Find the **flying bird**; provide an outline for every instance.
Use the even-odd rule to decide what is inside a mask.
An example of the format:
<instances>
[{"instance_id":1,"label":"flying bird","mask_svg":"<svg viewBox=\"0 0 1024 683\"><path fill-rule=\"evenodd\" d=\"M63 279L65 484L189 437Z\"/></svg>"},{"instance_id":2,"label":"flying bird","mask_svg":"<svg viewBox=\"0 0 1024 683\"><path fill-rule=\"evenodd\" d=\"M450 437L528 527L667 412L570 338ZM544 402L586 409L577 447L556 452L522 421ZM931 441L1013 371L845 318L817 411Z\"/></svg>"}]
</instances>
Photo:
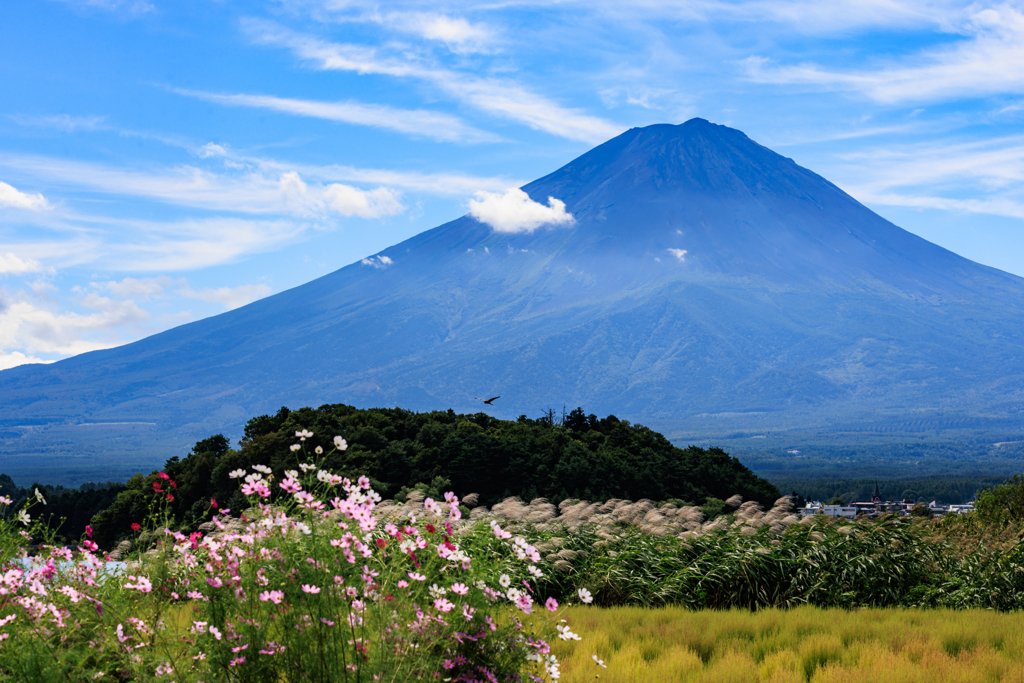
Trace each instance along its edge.
<instances>
[{"instance_id":1,"label":"flying bird","mask_svg":"<svg viewBox=\"0 0 1024 683\"><path fill-rule=\"evenodd\" d=\"M488 405L492 405L493 401L497 400L501 396L496 396L488 399L484 399L477 397L473 397L477 400L481 400L484 404Z\"/></svg>"}]
</instances>

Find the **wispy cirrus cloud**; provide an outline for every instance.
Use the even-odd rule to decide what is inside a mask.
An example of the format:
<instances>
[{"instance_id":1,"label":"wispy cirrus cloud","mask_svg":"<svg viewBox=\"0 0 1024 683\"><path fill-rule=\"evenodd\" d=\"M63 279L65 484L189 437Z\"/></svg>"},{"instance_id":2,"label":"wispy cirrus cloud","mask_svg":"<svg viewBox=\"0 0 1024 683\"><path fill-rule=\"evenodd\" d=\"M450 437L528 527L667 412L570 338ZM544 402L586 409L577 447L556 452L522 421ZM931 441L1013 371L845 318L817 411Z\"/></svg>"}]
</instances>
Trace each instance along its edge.
<instances>
[{"instance_id":1,"label":"wispy cirrus cloud","mask_svg":"<svg viewBox=\"0 0 1024 683\"><path fill-rule=\"evenodd\" d=\"M1014 136L975 142L944 140L872 148L839 156L847 165L841 170L848 180L842 186L859 200L872 203L1024 218L1024 137Z\"/></svg>"},{"instance_id":2,"label":"wispy cirrus cloud","mask_svg":"<svg viewBox=\"0 0 1024 683\"><path fill-rule=\"evenodd\" d=\"M198 290L187 287L177 290L178 294L188 298L221 304L226 310L233 310L269 295L272 291L269 286L261 284L251 284L234 287L209 288Z\"/></svg>"},{"instance_id":3,"label":"wispy cirrus cloud","mask_svg":"<svg viewBox=\"0 0 1024 683\"><path fill-rule=\"evenodd\" d=\"M602 142L621 132L624 128L601 118L559 105L509 79L487 78L423 64L405 57L385 55L377 48L325 41L263 20L248 19L242 26L255 43L290 49L299 58L321 70L350 72L419 79L430 83L455 99L487 113L524 124L532 128L565 138L592 143Z\"/></svg>"},{"instance_id":4,"label":"wispy cirrus cloud","mask_svg":"<svg viewBox=\"0 0 1024 683\"><path fill-rule=\"evenodd\" d=\"M484 24L471 22L462 17L454 17L449 15L424 12L396 12L385 15L383 21L402 30L421 36L426 39L443 42L452 52L467 53L490 52L493 48L496 38L494 30Z\"/></svg>"},{"instance_id":5,"label":"wispy cirrus cloud","mask_svg":"<svg viewBox=\"0 0 1024 683\"><path fill-rule=\"evenodd\" d=\"M388 188L364 189L335 183L308 185L294 169L271 174L255 169L243 169L239 172L219 172L187 165L155 170L142 170L114 167L96 163L31 155L0 154L0 165L59 184L115 195L140 197L187 207L252 214L279 213L308 218L333 214L371 218L395 215L403 210L399 193ZM0 203L21 208L45 208L43 195L28 196L0 182Z\"/></svg>"},{"instance_id":6,"label":"wispy cirrus cloud","mask_svg":"<svg viewBox=\"0 0 1024 683\"><path fill-rule=\"evenodd\" d=\"M354 101L329 102L248 94L223 94L172 88L175 93L227 106L246 107L275 111L295 115L384 129L415 136L447 142L465 142L474 143L500 141L500 137L468 125L455 116L423 109L407 110L380 105L362 103Z\"/></svg>"},{"instance_id":7,"label":"wispy cirrus cloud","mask_svg":"<svg viewBox=\"0 0 1024 683\"><path fill-rule=\"evenodd\" d=\"M144 0L60 0L64 3L78 9L89 9L100 10L115 13L126 14L132 16L154 12L156 8L153 4Z\"/></svg>"},{"instance_id":8,"label":"wispy cirrus cloud","mask_svg":"<svg viewBox=\"0 0 1024 683\"><path fill-rule=\"evenodd\" d=\"M15 114L8 117L19 125L54 129L66 132L76 132L80 130L87 130L91 131L108 129L109 127L106 123L107 116L74 116L66 114L48 115L33 115Z\"/></svg>"},{"instance_id":9,"label":"wispy cirrus cloud","mask_svg":"<svg viewBox=\"0 0 1024 683\"><path fill-rule=\"evenodd\" d=\"M948 29L964 36L939 47L928 48L908 57L869 69L839 70L814 64L778 65L765 57L750 57L743 63L749 78L759 83L801 85L829 90L858 92L882 104L940 101L959 98L1024 93L1024 35L1024 13L1009 4L974 12L962 25Z\"/></svg>"}]
</instances>

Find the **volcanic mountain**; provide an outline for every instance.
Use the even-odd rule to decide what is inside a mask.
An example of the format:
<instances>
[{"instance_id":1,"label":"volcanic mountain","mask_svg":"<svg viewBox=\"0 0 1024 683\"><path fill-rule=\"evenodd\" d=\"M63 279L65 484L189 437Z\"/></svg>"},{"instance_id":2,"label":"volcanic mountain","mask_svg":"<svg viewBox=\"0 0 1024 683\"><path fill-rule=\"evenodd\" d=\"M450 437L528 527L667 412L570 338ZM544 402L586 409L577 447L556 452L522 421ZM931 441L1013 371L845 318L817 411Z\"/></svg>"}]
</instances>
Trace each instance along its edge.
<instances>
[{"instance_id":1,"label":"volcanic mountain","mask_svg":"<svg viewBox=\"0 0 1024 683\"><path fill-rule=\"evenodd\" d=\"M331 403L488 411L505 418L565 405L672 429L714 422L713 429L788 428L843 422L901 420L925 414L949 420L1016 419L1022 404L1024 366L1024 280L961 257L892 225L823 178L728 128L696 118L685 123L632 129L522 188L534 201L562 200L574 223L509 235L466 215L318 279L227 313L176 328L118 348L88 353L47 366L23 366L0 372L0 452L15 471L35 458L114 453L135 458L181 453L197 439L220 431L237 438L246 419L278 408ZM472 399L502 395L487 408Z\"/></svg>"}]
</instances>

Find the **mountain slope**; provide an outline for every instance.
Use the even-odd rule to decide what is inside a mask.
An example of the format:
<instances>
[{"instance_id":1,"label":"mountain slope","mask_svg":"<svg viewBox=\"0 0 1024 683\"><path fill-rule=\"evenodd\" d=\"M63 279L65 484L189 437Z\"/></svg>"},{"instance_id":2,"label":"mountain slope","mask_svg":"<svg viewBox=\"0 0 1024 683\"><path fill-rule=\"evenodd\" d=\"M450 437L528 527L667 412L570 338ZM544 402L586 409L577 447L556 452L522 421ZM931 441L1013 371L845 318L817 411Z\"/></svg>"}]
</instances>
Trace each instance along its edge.
<instances>
[{"instance_id":1,"label":"mountain slope","mask_svg":"<svg viewBox=\"0 0 1024 683\"><path fill-rule=\"evenodd\" d=\"M1024 280L962 258L888 223L824 179L731 129L695 119L678 126L660 125L630 130L523 188L536 202L558 197L577 220L571 227L542 228L530 234L501 234L467 215L387 249L390 266L357 264L234 311L179 327L123 347L86 354L47 366L25 366L0 372L0 406L6 431L0 452L11 457L74 451L97 435L84 452L156 448L183 450L198 438L220 430L237 431L247 418L279 407L341 402L364 406L473 409L473 396L502 394L493 411L504 418L565 404L663 427L689 428L714 418L725 430L741 428L751 420L780 429L862 419L874 421L926 411L1016 419L1024 376ZM141 426L72 427L105 422L155 423Z\"/></svg>"}]
</instances>

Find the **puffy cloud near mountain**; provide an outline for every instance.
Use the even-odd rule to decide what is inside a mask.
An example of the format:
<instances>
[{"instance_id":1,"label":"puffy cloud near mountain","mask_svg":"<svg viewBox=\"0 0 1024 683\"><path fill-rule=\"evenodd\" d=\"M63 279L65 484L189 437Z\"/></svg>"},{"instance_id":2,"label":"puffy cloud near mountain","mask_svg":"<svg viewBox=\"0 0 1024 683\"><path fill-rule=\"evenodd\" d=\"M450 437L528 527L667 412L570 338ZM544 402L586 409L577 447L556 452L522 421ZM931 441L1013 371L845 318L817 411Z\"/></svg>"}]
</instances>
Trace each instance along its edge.
<instances>
[{"instance_id":1,"label":"puffy cloud near mountain","mask_svg":"<svg viewBox=\"0 0 1024 683\"><path fill-rule=\"evenodd\" d=\"M469 201L470 215L479 221L492 227L496 232L509 233L531 233L538 228L545 225L572 225L576 219L566 211L564 202L549 196L547 205L533 201L522 189L514 188L502 194L482 191L476 193L477 199Z\"/></svg>"}]
</instances>

